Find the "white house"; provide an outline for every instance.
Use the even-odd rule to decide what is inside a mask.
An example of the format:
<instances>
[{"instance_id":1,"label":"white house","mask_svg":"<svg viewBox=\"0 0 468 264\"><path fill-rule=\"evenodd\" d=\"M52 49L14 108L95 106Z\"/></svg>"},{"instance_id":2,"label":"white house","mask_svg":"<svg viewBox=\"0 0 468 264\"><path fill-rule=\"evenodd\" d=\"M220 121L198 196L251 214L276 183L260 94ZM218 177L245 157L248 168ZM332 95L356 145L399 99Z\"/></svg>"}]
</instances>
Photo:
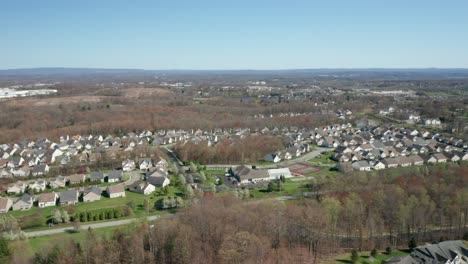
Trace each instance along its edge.
<instances>
[{"instance_id":1,"label":"white house","mask_svg":"<svg viewBox=\"0 0 468 264\"><path fill-rule=\"evenodd\" d=\"M112 185L107 187L106 191L108 195L110 198L125 197L125 192L124 185L120 184L116 184L118 185Z\"/></svg>"},{"instance_id":2,"label":"white house","mask_svg":"<svg viewBox=\"0 0 468 264\"><path fill-rule=\"evenodd\" d=\"M58 198L58 195L54 192L50 193L43 193L39 195L37 199L38 201L38 205L40 208L52 206L55 206Z\"/></svg>"},{"instance_id":3,"label":"white house","mask_svg":"<svg viewBox=\"0 0 468 264\"><path fill-rule=\"evenodd\" d=\"M132 171L134 170L136 166L135 167L135 162L132 160L129 159L122 161L122 170L125 171Z\"/></svg>"}]
</instances>

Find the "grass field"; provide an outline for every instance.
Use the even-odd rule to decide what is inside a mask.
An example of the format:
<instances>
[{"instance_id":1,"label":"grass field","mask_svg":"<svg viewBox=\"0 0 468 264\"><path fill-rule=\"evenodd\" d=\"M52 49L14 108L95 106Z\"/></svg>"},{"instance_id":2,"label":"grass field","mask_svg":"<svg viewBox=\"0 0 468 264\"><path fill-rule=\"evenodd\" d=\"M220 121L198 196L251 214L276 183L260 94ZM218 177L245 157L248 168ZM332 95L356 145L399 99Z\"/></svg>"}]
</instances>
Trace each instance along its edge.
<instances>
[{"instance_id":1,"label":"grass field","mask_svg":"<svg viewBox=\"0 0 468 264\"><path fill-rule=\"evenodd\" d=\"M318 157L308 160L308 162L324 164L336 164L336 161L331 160L330 158L332 157L333 153L332 151L329 151L327 152L319 157Z\"/></svg>"},{"instance_id":2,"label":"grass field","mask_svg":"<svg viewBox=\"0 0 468 264\"><path fill-rule=\"evenodd\" d=\"M250 190L250 194L255 198L261 199L266 198L271 198L275 197L284 196L294 195L302 193L302 189L305 183L306 182L295 182L290 179L286 179L285 183L281 185L281 191L275 192L268 192L267 187Z\"/></svg>"},{"instance_id":3,"label":"grass field","mask_svg":"<svg viewBox=\"0 0 468 264\"><path fill-rule=\"evenodd\" d=\"M83 211L101 209L124 206L130 203L134 204L134 215L137 217L145 215L144 204L145 199L148 199L150 203L150 213L155 213L154 204L160 198L154 193L148 196L126 191L126 197L116 198L109 198L101 195L101 200L87 203L81 202L75 205L69 206L55 206L43 208L34 207L30 210L24 211L12 211L8 213L17 218L20 222L29 216L37 218L38 224L35 228L23 228L24 231L28 231L47 228L47 221L51 216L53 209L64 209L68 211L80 212ZM169 194L172 195L178 191L174 187L170 186L169 189Z\"/></svg>"},{"instance_id":4,"label":"grass field","mask_svg":"<svg viewBox=\"0 0 468 264\"><path fill-rule=\"evenodd\" d=\"M357 263L359 263L380 264L394 256L402 256L409 255L409 252L405 250L395 250L389 255L388 255L384 252L380 251L375 259L372 258L369 251L359 252L359 259ZM347 254L343 254L335 257L331 260L326 262L329 263L351 263L351 255L352 254L348 253Z\"/></svg>"},{"instance_id":5,"label":"grass field","mask_svg":"<svg viewBox=\"0 0 468 264\"><path fill-rule=\"evenodd\" d=\"M41 250L46 249L51 241L61 241L65 242L69 240L72 240L76 242L83 243L86 237L88 230L82 230L77 233L62 233L50 235L29 238L27 242L28 242L29 247L26 253L29 256L33 256L36 252L40 252ZM109 227L94 229L93 230L96 234L105 236L106 237L110 237L114 232L117 229L123 230L129 226L117 226L115 227Z\"/></svg>"}]
</instances>

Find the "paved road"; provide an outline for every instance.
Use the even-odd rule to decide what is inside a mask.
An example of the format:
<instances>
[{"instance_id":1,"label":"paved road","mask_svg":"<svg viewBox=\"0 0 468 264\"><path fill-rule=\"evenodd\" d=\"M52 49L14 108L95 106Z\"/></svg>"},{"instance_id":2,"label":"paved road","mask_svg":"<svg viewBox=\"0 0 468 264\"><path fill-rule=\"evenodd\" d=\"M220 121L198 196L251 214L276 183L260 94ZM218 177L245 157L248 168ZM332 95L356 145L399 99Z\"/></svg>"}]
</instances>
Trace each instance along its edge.
<instances>
[{"instance_id":1,"label":"paved road","mask_svg":"<svg viewBox=\"0 0 468 264\"><path fill-rule=\"evenodd\" d=\"M320 147L299 157L289 160L285 160L274 164L266 165L256 165L256 168L261 169L268 169L287 166L288 165L299 162L306 162L306 161L316 157L322 152L325 151L333 151L333 148L322 148ZM239 164L214 164L212 165L206 165L207 168L216 169L223 169L240 166ZM323 166L331 166L333 165L323 164ZM248 166L252 166L247 164L246 164Z\"/></svg>"},{"instance_id":2,"label":"paved road","mask_svg":"<svg viewBox=\"0 0 468 264\"><path fill-rule=\"evenodd\" d=\"M129 224L140 219L136 218L131 218L133 219L128 219L112 221L98 223L83 225L81 225L81 229L84 230L88 229L90 227L94 229L97 228L109 227L125 225ZM67 232L73 229L73 227L66 227L64 228L56 228L38 231L26 232L25 233L27 237L32 237L48 235ZM166 214L168 215L158 216L148 216L146 220L151 221L159 219L167 219L172 218L176 216L175 214Z\"/></svg>"},{"instance_id":3,"label":"paved road","mask_svg":"<svg viewBox=\"0 0 468 264\"><path fill-rule=\"evenodd\" d=\"M171 162L173 163L175 167L178 172L183 172L183 169L182 164L183 164L171 150L166 147L161 147L160 149L169 157Z\"/></svg>"},{"instance_id":4,"label":"paved road","mask_svg":"<svg viewBox=\"0 0 468 264\"><path fill-rule=\"evenodd\" d=\"M127 187L131 185L135 182L141 180L141 175L139 171L131 171L133 172L129 172L130 178L125 182L125 186Z\"/></svg>"}]
</instances>

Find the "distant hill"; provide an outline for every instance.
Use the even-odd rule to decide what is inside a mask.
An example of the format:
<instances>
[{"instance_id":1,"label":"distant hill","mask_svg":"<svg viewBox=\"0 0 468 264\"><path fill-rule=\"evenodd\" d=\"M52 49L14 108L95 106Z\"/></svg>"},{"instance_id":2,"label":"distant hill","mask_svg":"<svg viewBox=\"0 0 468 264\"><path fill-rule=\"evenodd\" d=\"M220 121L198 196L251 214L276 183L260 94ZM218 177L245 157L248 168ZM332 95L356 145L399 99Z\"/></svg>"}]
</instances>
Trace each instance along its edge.
<instances>
[{"instance_id":1,"label":"distant hill","mask_svg":"<svg viewBox=\"0 0 468 264\"><path fill-rule=\"evenodd\" d=\"M59 75L89 75L112 74L123 74L140 73L145 72L145 70L137 69L111 69L89 68L26 68L22 69L14 69L0 70L0 76L29 76L48 75L52 76Z\"/></svg>"},{"instance_id":2,"label":"distant hill","mask_svg":"<svg viewBox=\"0 0 468 264\"><path fill-rule=\"evenodd\" d=\"M217 70L155 70L133 69L116 69L94 68L34 68L14 69L0 70L0 77L23 77L27 76L48 77L66 77L87 76L94 75L98 76L121 75L129 76L134 75L167 74L170 75L241 75L247 76L264 75L274 75L309 76L347 78L380 78L401 79L424 78L468 78L468 69L450 69L434 68L418 69L414 68L410 69L371 68L367 69L301 69L279 70Z\"/></svg>"}]
</instances>

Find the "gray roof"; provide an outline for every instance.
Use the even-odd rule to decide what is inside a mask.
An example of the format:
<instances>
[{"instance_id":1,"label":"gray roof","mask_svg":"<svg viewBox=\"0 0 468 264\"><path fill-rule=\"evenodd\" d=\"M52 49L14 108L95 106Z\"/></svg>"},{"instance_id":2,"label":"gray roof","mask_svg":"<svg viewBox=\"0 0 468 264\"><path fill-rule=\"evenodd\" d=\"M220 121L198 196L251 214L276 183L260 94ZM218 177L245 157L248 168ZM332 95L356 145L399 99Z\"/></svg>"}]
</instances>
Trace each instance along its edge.
<instances>
[{"instance_id":1,"label":"gray roof","mask_svg":"<svg viewBox=\"0 0 468 264\"><path fill-rule=\"evenodd\" d=\"M32 196L28 194L24 194L16 200L16 202L21 201L28 203L32 203L35 199L34 196Z\"/></svg>"},{"instance_id":2,"label":"gray roof","mask_svg":"<svg viewBox=\"0 0 468 264\"><path fill-rule=\"evenodd\" d=\"M78 191L74 190L65 190L67 191L60 192L59 196L60 198L60 202L62 203L73 202L77 202L78 200Z\"/></svg>"},{"instance_id":3,"label":"gray roof","mask_svg":"<svg viewBox=\"0 0 468 264\"><path fill-rule=\"evenodd\" d=\"M445 263L450 260L451 262L457 255L466 257L467 259L468 255L468 249L461 240L454 241L446 241L435 244L424 246L419 247L415 248L412 255L418 262L431 263Z\"/></svg>"},{"instance_id":4,"label":"gray roof","mask_svg":"<svg viewBox=\"0 0 468 264\"><path fill-rule=\"evenodd\" d=\"M165 176L151 176L147 178L147 181L153 185L157 187L161 187L167 177Z\"/></svg>"},{"instance_id":5,"label":"gray roof","mask_svg":"<svg viewBox=\"0 0 468 264\"><path fill-rule=\"evenodd\" d=\"M122 177L122 171L120 170L114 170L110 172L109 171L108 178L109 179L121 179Z\"/></svg>"},{"instance_id":6,"label":"gray roof","mask_svg":"<svg viewBox=\"0 0 468 264\"><path fill-rule=\"evenodd\" d=\"M93 186L89 188L84 191L84 193L85 195L91 192L92 192L98 195L101 195L102 191L102 189L97 186Z\"/></svg>"},{"instance_id":7,"label":"gray roof","mask_svg":"<svg viewBox=\"0 0 468 264\"><path fill-rule=\"evenodd\" d=\"M96 172L91 172L90 175L90 179L93 180L99 180L104 179L104 173L100 171Z\"/></svg>"}]
</instances>

